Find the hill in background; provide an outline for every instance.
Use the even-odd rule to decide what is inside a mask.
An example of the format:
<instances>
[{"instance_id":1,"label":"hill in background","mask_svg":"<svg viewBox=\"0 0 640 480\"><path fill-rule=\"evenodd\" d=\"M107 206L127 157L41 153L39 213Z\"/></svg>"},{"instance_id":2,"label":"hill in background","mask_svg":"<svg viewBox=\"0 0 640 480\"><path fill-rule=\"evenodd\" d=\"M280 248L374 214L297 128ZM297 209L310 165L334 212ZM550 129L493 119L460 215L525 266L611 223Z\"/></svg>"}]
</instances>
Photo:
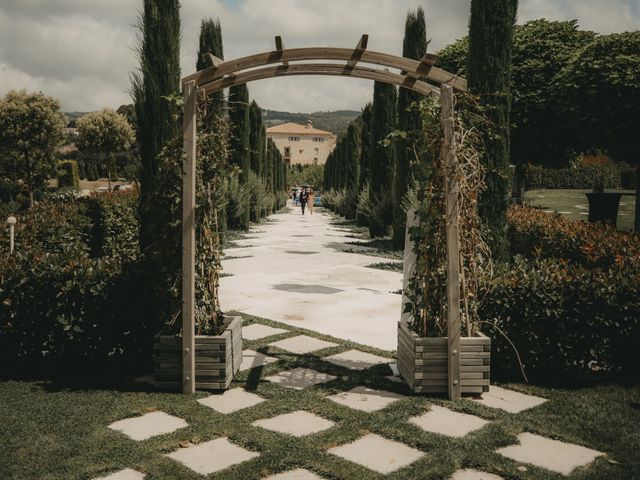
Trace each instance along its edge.
<instances>
[{"instance_id":1,"label":"hill in background","mask_svg":"<svg viewBox=\"0 0 640 480\"><path fill-rule=\"evenodd\" d=\"M263 117L267 126L272 126L288 122L292 122L305 125L309 119L313 122L313 126L316 128L338 134L346 133L348 124L360 115L361 111L345 110L341 110L328 112L298 113L285 112L263 109Z\"/></svg>"}]
</instances>

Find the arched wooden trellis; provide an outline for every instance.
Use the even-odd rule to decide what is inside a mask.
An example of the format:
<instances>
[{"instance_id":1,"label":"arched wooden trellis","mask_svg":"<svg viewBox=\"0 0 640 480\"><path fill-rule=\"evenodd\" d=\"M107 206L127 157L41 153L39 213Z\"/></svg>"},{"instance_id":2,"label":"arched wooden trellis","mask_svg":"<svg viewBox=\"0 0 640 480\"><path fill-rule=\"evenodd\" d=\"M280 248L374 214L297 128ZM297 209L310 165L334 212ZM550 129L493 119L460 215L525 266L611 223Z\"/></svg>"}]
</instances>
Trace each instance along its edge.
<instances>
[{"instance_id":1,"label":"arched wooden trellis","mask_svg":"<svg viewBox=\"0 0 640 480\"><path fill-rule=\"evenodd\" d=\"M183 303L182 307L183 341L182 351L183 365L183 392L195 393L195 340L194 331L195 277L195 205L196 127L197 98L199 93L210 94L232 86L270 78L301 75L323 75L362 78L398 86L426 95L438 95L441 101L447 171L451 171L456 160L453 133L453 89L466 91L466 80L436 67L437 56L428 54L418 61L402 57L367 50L368 35L363 35L354 49L318 47L310 48L284 49L281 37L275 37L276 50L228 61L206 54L210 66L182 79L184 102L184 115L183 136L185 156L183 172L183 224L182 229ZM458 186L450 175L446 178L447 198L446 206L447 224L448 288L449 398L454 399L460 398L460 342L458 208L457 204ZM326 63L325 61L344 62L340 63Z\"/></svg>"}]
</instances>

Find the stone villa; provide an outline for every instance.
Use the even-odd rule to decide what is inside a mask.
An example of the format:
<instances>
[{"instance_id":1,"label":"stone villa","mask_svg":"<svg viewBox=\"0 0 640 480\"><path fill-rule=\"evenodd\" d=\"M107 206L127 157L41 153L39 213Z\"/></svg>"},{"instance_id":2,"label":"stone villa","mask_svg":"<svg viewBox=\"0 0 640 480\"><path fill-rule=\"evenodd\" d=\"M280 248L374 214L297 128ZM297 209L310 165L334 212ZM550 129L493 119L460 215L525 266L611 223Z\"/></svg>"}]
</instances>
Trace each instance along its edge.
<instances>
[{"instance_id":1,"label":"stone villa","mask_svg":"<svg viewBox=\"0 0 640 480\"><path fill-rule=\"evenodd\" d=\"M332 133L314 128L312 122L309 120L306 126L290 122L274 126L267 129L267 138L271 138L274 142L282 155L285 162L292 165L294 164L311 165L323 165L326 161L328 156L334 149L336 145L336 135Z\"/></svg>"}]
</instances>

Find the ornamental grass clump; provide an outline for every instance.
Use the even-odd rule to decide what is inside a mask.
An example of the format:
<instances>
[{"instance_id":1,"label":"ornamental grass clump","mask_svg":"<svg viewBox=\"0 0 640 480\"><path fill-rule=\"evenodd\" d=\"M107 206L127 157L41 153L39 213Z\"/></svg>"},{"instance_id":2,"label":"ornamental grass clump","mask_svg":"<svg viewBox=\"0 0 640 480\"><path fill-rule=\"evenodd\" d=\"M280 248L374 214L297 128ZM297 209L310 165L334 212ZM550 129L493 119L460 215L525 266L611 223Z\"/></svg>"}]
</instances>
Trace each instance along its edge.
<instances>
[{"instance_id":1,"label":"ornamental grass clump","mask_svg":"<svg viewBox=\"0 0 640 480\"><path fill-rule=\"evenodd\" d=\"M406 292L409 301L405 306L405 312L412 313L412 328L420 337L447 336L447 282L445 165L440 105L433 98L427 98L418 105L421 116L423 141L414 147L412 171L415 186L411 196L415 198L418 226L410 228L409 232L416 255L416 266ZM478 281L481 269L491 271L491 255L485 239L478 214L478 196L483 187L484 169L480 161L483 144L479 130L489 128L476 102L470 97L456 97L457 108L454 117L454 135L457 161L452 171L446 173L455 176L459 186L458 201L460 216L459 222L461 323L464 336L474 336L478 330Z\"/></svg>"}]
</instances>

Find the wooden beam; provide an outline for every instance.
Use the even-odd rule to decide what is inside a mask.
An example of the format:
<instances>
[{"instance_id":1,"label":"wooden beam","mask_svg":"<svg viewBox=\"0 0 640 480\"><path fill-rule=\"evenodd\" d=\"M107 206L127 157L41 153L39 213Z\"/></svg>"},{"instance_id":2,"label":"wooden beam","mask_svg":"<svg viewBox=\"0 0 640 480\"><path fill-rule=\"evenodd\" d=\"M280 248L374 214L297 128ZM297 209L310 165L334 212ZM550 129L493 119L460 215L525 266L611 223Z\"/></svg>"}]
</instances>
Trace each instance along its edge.
<instances>
[{"instance_id":1,"label":"wooden beam","mask_svg":"<svg viewBox=\"0 0 640 480\"><path fill-rule=\"evenodd\" d=\"M182 296L182 347L183 393L195 393L195 239L196 165L196 155L197 93L195 82L190 82L185 85L183 90L184 98L183 145L185 156L183 167L183 185L182 200L183 204L182 221L182 261L183 273Z\"/></svg>"},{"instance_id":2,"label":"wooden beam","mask_svg":"<svg viewBox=\"0 0 640 480\"><path fill-rule=\"evenodd\" d=\"M214 69L209 68L185 77L182 81L183 85L187 82L192 80L196 82L196 86L199 87L217 80L225 76L245 70L277 63L324 60L331 60L347 62L353 58L354 49L320 47L322 48L303 48L269 51L225 62ZM426 75L419 70L427 68L419 61L378 52L364 50L358 64L364 63L383 66L405 72L409 75L413 72L417 78L423 77L436 84L447 83L457 90L466 91L466 80L436 67L432 66ZM423 63L428 63L430 57L427 57Z\"/></svg>"},{"instance_id":3,"label":"wooden beam","mask_svg":"<svg viewBox=\"0 0 640 480\"><path fill-rule=\"evenodd\" d=\"M347 62L347 68L353 68L360 60L364 52L367 48L368 40L368 34L363 34L360 39L354 50L351 58Z\"/></svg>"},{"instance_id":4,"label":"wooden beam","mask_svg":"<svg viewBox=\"0 0 640 480\"><path fill-rule=\"evenodd\" d=\"M348 69L342 64L292 64L285 68L281 66L274 66L242 72L235 75L218 79L205 85L201 88L208 94L240 84L247 83L259 80L284 76L313 75L342 76L367 79L404 87L424 95L433 94L439 95L440 91L437 87L421 81L416 81L410 86L403 85L407 78L402 75L378 69L358 66Z\"/></svg>"},{"instance_id":5,"label":"wooden beam","mask_svg":"<svg viewBox=\"0 0 640 480\"><path fill-rule=\"evenodd\" d=\"M221 59L217 57L210 53L204 53L203 56L204 61L208 63L214 70L218 68L218 66L224 63L224 60Z\"/></svg>"},{"instance_id":6,"label":"wooden beam","mask_svg":"<svg viewBox=\"0 0 640 480\"><path fill-rule=\"evenodd\" d=\"M452 87L446 84L441 86L441 118L444 135L443 150L445 166L446 224L447 280L447 326L448 348L448 392L450 401L460 399L461 393L460 333L461 329L459 255L459 206L458 202L459 188L456 176L456 151L454 132L454 100Z\"/></svg>"},{"instance_id":7,"label":"wooden beam","mask_svg":"<svg viewBox=\"0 0 640 480\"><path fill-rule=\"evenodd\" d=\"M284 53L284 46L283 41L281 36L275 36L275 39L276 51L279 52L280 57L282 57ZM284 67L288 66L288 61L284 60L283 59L282 64Z\"/></svg>"}]
</instances>

